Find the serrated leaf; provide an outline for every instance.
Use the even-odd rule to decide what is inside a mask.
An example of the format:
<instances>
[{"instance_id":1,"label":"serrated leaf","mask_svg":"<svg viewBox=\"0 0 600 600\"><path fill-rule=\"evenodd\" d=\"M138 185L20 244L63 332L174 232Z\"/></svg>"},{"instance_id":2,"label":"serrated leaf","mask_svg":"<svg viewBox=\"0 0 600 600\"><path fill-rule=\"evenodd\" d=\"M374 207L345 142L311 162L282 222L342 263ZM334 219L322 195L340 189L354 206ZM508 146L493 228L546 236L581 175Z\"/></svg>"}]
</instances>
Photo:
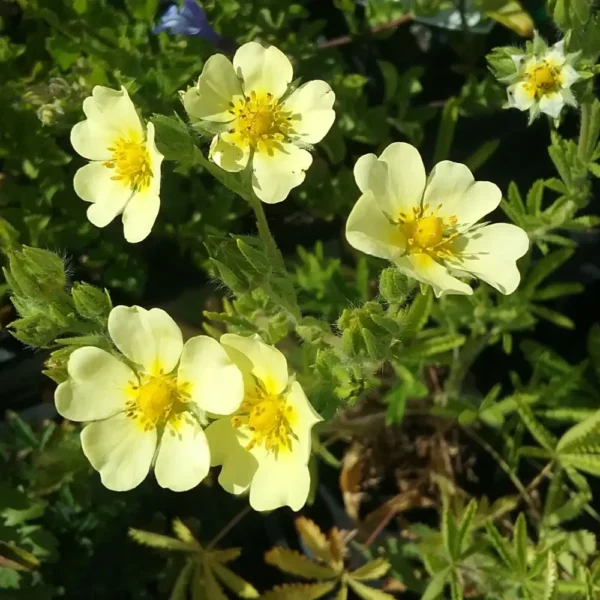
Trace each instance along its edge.
<instances>
[{"instance_id":1,"label":"serrated leaf","mask_svg":"<svg viewBox=\"0 0 600 600\"><path fill-rule=\"evenodd\" d=\"M465 336L458 334L445 334L422 340L418 340L406 348L402 348L401 358L426 358L437 355L462 346L466 340Z\"/></svg>"},{"instance_id":2,"label":"serrated leaf","mask_svg":"<svg viewBox=\"0 0 600 600\"><path fill-rule=\"evenodd\" d=\"M560 454L559 457L561 464L565 467L572 467L578 470L595 476L600 477L600 454L571 453L569 454Z\"/></svg>"},{"instance_id":3,"label":"serrated leaf","mask_svg":"<svg viewBox=\"0 0 600 600\"><path fill-rule=\"evenodd\" d=\"M192 542L196 542L195 538L188 527L179 519L174 519L173 524L173 529L178 538L182 541L188 543Z\"/></svg>"},{"instance_id":4,"label":"serrated leaf","mask_svg":"<svg viewBox=\"0 0 600 600\"><path fill-rule=\"evenodd\" d=\"M525 574L527 570L527 552L528 538L526 521L523 513L520 513L518 517L515 525L513 541L513 546L514 554L517 560L517 566L521 573Z\"/></svg>"},{"instance_id":5,"label":"serrated leaf","mask_svg":"<svg viewBox=\"0 0 600 600\"><path fill-rule=\"evenodd\" d=\"M507 194L507 199L510 205L518 214L522 215L526 214L525 206L523 202L522 197L518 188L517 184L514 182L510 182Z\"/></svg>"},{"instance_id":6,"label":"serrated leaf","mask_svg":"<svg viewBox=\"0 0 600 600\"><path fill-rule=\"evenodd\" d=\"M369 562L350 573L350 576L356 580L370 580L382 578L387 573L391 566L388 560L382 557L376 559Z\"/></svg>"},{"instance_id":7,"label":"serrated leaf","mask_svg":"<svg viewBox=\"0 0 600 600\"><path fill-rule=\"evenodd\" d=\"M571 319L560 313L544 306L532 304L530 307L532 313L554 324L559 327L566 329L575 329L575 324Z\"/></svg>"},{"instance_id":8,"label":"serrated leaf","mask_svg":"<svg viewBox=\"0 0 600 600\"><path fill-rule=\"evenodd\" d=\"M563 282L559 283L554 283L536 291L533 295L533 300L540 301L549 300L566 296L580 294L585 290L585 286L576 282Z\"/></svg>"},{"instance_id":9,"label":"serrated leaf","mask_svg":"<svg viewBox=\"0 0 600 600\"><path fill-rule=\"evenodd\" d=\"M451 600L463 600L462 587L458 579L458 575L456 570L452 570L450 578L451 596Z\"/></svg>"},{"instance_id":10,"label":"serrated leaf","mask_svg":"<svg viewBox=\"0 0 600 600\"><path fill-rule=\"evenodd\" d=\"M142 545L160 549L176 551L196 551L196 545L163 535L141 530L130 528L128 532L129 535L133 540Z\"/></svg>"},{"instance_id":11,"label":"serrated leaf","mask_svg":"<svg viewBox=\"0 0 600 600\"><path fill-rule=\"evenodd\" d=\"M350 588L363 600L396 600L393 596L383 591L371 588L364 584L351 578L347 578L347 582Z\"/></svg>"},{"instance_id":12,"label":"serrated leaf","mask_svg":"<svg viewBox=\"0 0 600 600\"><path fill-rule=\"evenodd\" d=\"M570 428L560 439L556 447L558 453L566 452L577 449L582 450L590 446L600 446L600 410L588 418Z\"/></svg>"},{"instance_id":13,"label":"serrated leaf","mask_svg":"<svg viewBox=\"0 0 600 600\"><path fill-rule=\"evenodd\" d=\"M229 548L223 549L211 550L205 553L208 555L208 560L225 564L232 561L236 559L240 556L242 552L241 548Z\"/></svg>"},{"instance_id":14,"label":"serrated leaf","mask_svg":"<svg viewBox=\"0 0 600 600\"><path fill-rule=\"evenodd\" d=\"M516 396L519 415L537 442L547 451L553 454L557 444L557 439L536 419L531 410L531 409Z\"/></svg>"},{"instance_id":15,"label":"serrated leaf","mask_svg":"<svg viewBox=\"0 0 600 600\"><path fill-rule=\"evenodd\" d=\"M534 182L527 195L526 202L527 209L530 215L538 215L541 211L542 202L545 185L545 181L541 179Z\"/></svg>"},{"instance_id":16,"label":"serrated leaf","mask_svg":"<svg viewBox=\"0 0 600 600\"><path fill-rule=\"evenodd\" d=\"M447 505L443 508L442 519L442 530L444 545L447 552L454 563L459 560L460 549L459 534L458 528L454 516L450 511Z\"/></svg>"},{"instance_id":17,"label":"serrated leaf","mask_svg":"<svg viewBox=\"0 0 600 600\"><path fill-rule=\"evenodd\" d=\"M266 592L262 595L262 600L316 600L322 597L333 589L337 582L323 582L314 584L287 584L276 586L271 590Z\"/></svg>"},{"instance_id":18,"label":"serrated leaf","mask_svg":"<svg viewBox=\"0 0 600 600\"><path fill-rule=\"evenodd\" d=\"M451 570L447 568L435 574L430 581L421 598L421 600L437 600L443 592L450 574Z\"/></svg>"},{"instance_id":19,"label":"serrated leaf","mask_svg":"<svg viewBox=\"0 0 600 600\"><path fill-rule=\"evenodd\" d=\"M545 575L545 583L543 600L554 600L556 596L556 587L558 576L556 560L554 553L550 550L547 557L547 563Z\"/></svg>"},{"instance_id":20,"label":"serrated leaf","mask_svg":"<svg viewBox=\"0 0 600 600\"><path fill-rule=\"evenodd\" d=\"M326 563L330 563L332 559L329 543L326 537L317 525L311 520L304 517L299 517L295 522L296 528L304 543L311 552L319 559Z\"/></svg>"},{"instance_id":21,"label":"serrated leaf","mask_svg":"<svg viewBox=\"0 0 600 600\"><path fill-rule=\"evenodd\" d=\"M210 568L205 567L203 570L203 577L201 581L201 584L205 592L207 600L228 600L228 599L221 586Z\"/></svg>"},{"instance_id":22,"label":"serrated leaf","mask_svg":"<svg viewBox=\"0 0 600 600\"><path fill-rule=\"evenodd\" d=\"M260 596L259 592L248 582L243 579L227 567L218 562L212 562L210 563L215 575L220 581L225 586L239 597L252 599Z\"/></svg>"},{"instance_id":23,"label":"serrated leaf","mask_svg":"<svg viewBox=\"0 0 600 600\"><path fill-rule=\"evenodd\" d=\"M428 320L433 306L433 294L431 288L428 288L425 294L418 294L413 301L404 318L402 326L401 340L405 343L413 339L420 330L424 327Z\"/></svg>"},{"instance_id":24,"label":"serrated leaf","mask_svg":"<svg viewBox=\"0 0 600 600\"><path fill-rule=\"evenodd\" d=\"M458 533L458 548L460 555L465 551L465 544L467 541L478 508L476 499L472 499L469 503L463 514Z\"/></svg>"},{"instance_id":25,"label":"serrated leaf","mask_svg":"<svg viewBox=\"0 0 600 600\"><path fill-rule=\"evenodd\" d=\"M285 572L305 578L322 580L329 579L337 575L336 571L329 566L317 564L302 554L294 550L277 547L268 551L265 555L265 562L280 569Z\"/></svg>"},{"instance_id":26,"label":"serrated leaf","mask_svg":"<svg viewBox=\"0 0 600 600\"><path fill-rule=\"evenodd\" d=\"M496 551L507 567L514 568L514 560L508 541L502 537L494 525L488 521L485 525L489 540Z\"/></svg>"}]
</instances>

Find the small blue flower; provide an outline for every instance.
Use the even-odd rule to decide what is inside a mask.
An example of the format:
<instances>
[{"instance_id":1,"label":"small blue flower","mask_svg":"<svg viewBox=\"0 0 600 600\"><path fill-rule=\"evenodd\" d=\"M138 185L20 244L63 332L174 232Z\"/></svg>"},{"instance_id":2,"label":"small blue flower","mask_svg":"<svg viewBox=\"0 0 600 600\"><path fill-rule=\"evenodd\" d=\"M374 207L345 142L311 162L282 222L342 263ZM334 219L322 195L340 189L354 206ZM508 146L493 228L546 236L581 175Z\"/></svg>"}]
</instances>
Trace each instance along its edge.
<instances>
[{"instance_id":1,"label":"small blue flower","mask_svg":"<svg viewBox=\"0 0 600 600\"><path fill-rule=\"evenodd\" d=\"M195 0L186 0L180 10L177 4L171 4L162 16L158 25L154 28L153 33L158 34L164 31L168 31L173 34L189 35L202 37L216 44L220 40L220 36L214 31L209 22L203 9Z\"/></svg>"}]
</instances>

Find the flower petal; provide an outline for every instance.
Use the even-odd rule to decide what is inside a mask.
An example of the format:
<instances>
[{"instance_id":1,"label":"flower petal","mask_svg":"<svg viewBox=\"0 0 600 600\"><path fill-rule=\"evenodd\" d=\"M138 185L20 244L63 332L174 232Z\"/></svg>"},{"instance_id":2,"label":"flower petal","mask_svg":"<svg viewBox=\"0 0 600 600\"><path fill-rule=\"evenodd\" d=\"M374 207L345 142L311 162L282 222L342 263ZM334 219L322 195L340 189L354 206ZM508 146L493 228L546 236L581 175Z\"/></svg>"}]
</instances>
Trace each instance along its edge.
<instances>
[{"instance_id":1,"label":"flower petal","mask_svg":"<svg viewBox=\"0 0 600 600\"><path fill-rule=\"evenodd\" d=\"M241 371L245 378L251 375L259 379L270 394L276 395L280 393L287 387L288 379L287 362L284 355L275 347L265 344L261 338L256 334L250 337L246 337L235 334L224 334L220 339L221 344L231 359Z\"/></svg>"},{"instance_id":2,"label":"flower petal","mask_svg":"<svg viewBox=\"0 0 600 600\"><path fill-rule=\"evenodd\" d=\"M450 274L447 268L431 258L428 254L422 253L418 253L402 258L395 262L400 270L419 281L432 286L432 287L437 298L447 294L457 294L470 295L474 292L470 286L454 277Z\"/></svg>"},{"instance_id":3,"label":"flower petal","mask_svg":"<svg viewBox=\"0 0 600 600\"><path fill-rule=\"evenodd\" d=\"M81 440L83 452L95 469L100 472L102 483L109 489L115 491L125 491L133 489L142 482L149 472L156 448L157 434L155 429L146 431L138 426L135 421L122 413L105 420L92 423L84 428L81 434Z\"/></svg>"},{"instance_id":4,"label":"flower petal","mask_svg":"<svg viewBox=\"0 0 600 600\"><path fill-rule=\"evenodd\" d=\"M209 152L209 157L220 167L229 172L238 172L244 169L247 165L250 154L250 145L241 146L235 142L235 136L227 132L215 136L212 141Z\"/></svg>"},{"instance_id":5,"label":"flower petal","mask_svg":"<svg viewBox=\"0 0 600 600\"><path fill-rule=\"evenodd\" d=\"M206 434L211 452L211 466L223 465L219 477L219 483L228 493L237 494L245 492L250 485L258 466L256 458L244 448L238 430L234 429L229 418L221 418L211 424L206 430Z\"/></svg>"},{"instance_id":6,"label":"flower petal","mask_svg":"<svg viewBox=\"0 0 600 600\"><path fill-rule=\"evenodd\" d=\"M528 110L535 102L535 89L524 82L521 81L508 87L507 91L509 106L514 107L522 111Z\"/></svg>"},{"instance_id":7,"label":"flower petal","mask_svg":"<svg viewBox=\"0 0 600 600\"><path fill-rule=\"evenodd\" d=\"M253 160L253 172L252 183L255 194L264 202L271 204L280 202L286 199L291 189L301 184L305 178L305 172L312 163L312 157L309 152L290 143L280 143L270 152L256 151Z\"/></svg>"},{"instance_id":8,"label":"flower petal","mask_svg":"<svg viewBox=\"0 0 600 600\"><path fill-rule=\"evenodd\" d=\"M126 89L116 90L102 86L95 86L92 91L92 96L85 99L83 109L88 119L97 122L99 126L130 136L134 132L142 139L144 133L140 119Z\"/></svg>"},{"instance_id":9,"label":"flower petal","mask_svg":"<svg viewBox=\"0 0 600 600\"><path fill-rule=\"evenodd\" d=\"M413 208L420 206L426 181L426 175L424 166L418 150L409 144L403 143L393 143L387 147L378 159L372 154L361 157L357 162L354 169L354 173L357 184L362 192L371 191L375 200L385 214L392 220L397 220L401 217L401 213L412 214Z\"/></svg>"},{"instance_id":10,"label":"flower petal","mask_svg":"<svg viewBox=\"0 0 600 600\"><path fill-rule=\"evenodd\" d=\"M297 415L297 421L293 426L294 433L297 439L292 442L292 450L295 455L294 461L303 461L307 464L310 457L311 447L311 431L313 426L324 419L316 412L306 396L299 382L294 381L290 387L290 391L286 398L288 404L294 408Z\"/></svg>"},{"instance_id":11,"label":"flower petal","mask_svg":"<svg viewBox=\"0 0 600 600\"><path fill-rule=\"evenodd\" d=\"M277 98L281 97L285 92L293 77L293 68L288 58L275 46L264 47L257 42L248 42L238 49L233 60L233 65L236 73L243 81L244 94L248 96L253 91L257 92L271 93Z\"/></svg>"},{"instance_id":12,"label":"flower petal","mask_svg":"<svg viewBox=\"0 0 600 600\"><path fill-rule=\"evenodd\" d=\"M502 223L498 223L479 228L460 237L461 247L458 262L452 264L452 268L470 273L486 282L504 294L512 294L516 289L520 281L520 274L515 261L527 252L529 245L529 240L525 231L514 225Z\"/></svg>"},{"instance_id":13,"label":"flower petal","mask_svg":"<svg viewBox=\"0 0 600 600\"><path fill-rule=\"evenodd\" d=\"M158 195L152 195L139 193L135 193L125 208L123 214L124 237L128 243L138 243L144 240L149 235L156 220L160 207L160 199Z\"/></svg>"},{"instance_id":14,"label":"flower petal","mask_svg":"<svg viewBox=\"0 0 600 600\"><path fill-rule=\"evenodd\" d=\"M110 159L113 154L107 149L112 146L116 137L115 132L112 128L107 128L99 124L97 121L85 120L74 125L70 134L70 141L75 151L86 159L93 160L105 161Z\"/></svg>"},{"instance_id":15,"label":"flower petal","mask_svg":"<svg viewBox=\"0 0 600 600\"><path fill-rule=\"evenodd\" d=\"M554 118L558 118L563 107L565 103L562 94L555 92L544 95L541 99L539 103L540 111Z\"/></svg>"},{"instance_id":16,"label":"flower petal","mask_svg":"<svg viewBox=\"0 0 600 600\"><path fill-rule=\"evenodd\" d=\"M123 306L118 306L112 309L108 319L108 331L117 348L128 358L135 363L141 365L145 372L156 376L162 373L167 374L172 372L180 358L183 347L183 341L181 331L173 319L163 310L156 308L149 310L136 306L129 307Z\"/></svg>"},{"instance_id":17,"label":"flower petal","mask_svg":"<svg viewBox=\"0 0 600 600\"><path fill-rule=\"evenodd\" d=\"M294 133L302 137L302 141L312 144L320 142L330 129L335 119L335 113L332 108L336 96L328 83L320 80L314 80L306 83L295 90L283 103L283 110L292 112L295 118L292 120Z\"/></svg>"},{"instance_id":18,"label":"flower petal","mask_svg":"<svg viewBox=\"0 0 600 600\"><path fill-rule=\"evenodd\" d=\"M176 424L168 423L161 439L155 465L155 475L160 486L178 492L190 490L195 487L207 476L210 469L210 451L205 433L200 425L196 421L191 421L192 417L181 417Z\"/></svg>"},{"instance_id":19,"label":"flower petal","mask_svg":"<svg viewBox=\"0 0 600 600\"><path fill-rule=\"evenodd\" d=\"M126 402L130 399L125 392L129 381L137 381L134 373L129 367L107 352L95 347L76 348L70 356L67 367L69 379L58 386L55 393L56 408L60 415L72 421L91 421L108 418L124 410Z\"/></svg>"},{"instance_id":20,"label":"flower petal","mask_svg":"<svg viewBox=\"0 0 600 600\"><path fill-rule=\"evenodd\" d=\"M203 410L214 414L223 415L231 414L239 408L244 396L244 384L241 372L232 361L222 346L215 340L207 336L196 336L187 341L182 351L178 374L178 385L185 385L193 401Z\"/></svg>"},{"instance_id":21,"label":"flower petal","mask_svg":"<svg viewBox=\"0 0 600 600\"><path fill-rule=\"evenodd\" d=\"M431 174L424 196L424 205L428 205L437 216L449 218L453 216L457 217L459 225L473 224L498 206L502 197L502 193L496 185L489 182L475 182L472 173L466 165L449 161L442 161L435 166Z\"/></svg>"},{"instance_id":22,"label":"flower petal","mask_svg":"<svg viewBox=\"0 0 600 600\"><path fill-rule=\"evenodd\" d=\"M242 88L234 70L232 63L223 54L217 54L210 57L206 62L196 88L189 89L184 96L184 106L189 115L195 118L224 123L234 120L234 115L230 111L230 103L237 97L242 96Z\"/></svg>"},{"instance_id":23,"label":"flower petal","mask_svg":"<svg viewBox=\"0 0 600 600\"><path fill-rule=\"evenodd\" d=\"M94 203L87 209L87 216L91 223L98 227L106 227L116 216L122 212L132 195L132 190L120 181L111 179L113 173L100 162L93 162L77 170L74 179L74 189L77 195L84 201Z\"/></svg>"},{"instance_id":24,"label":"flower petal","mask_svg":"<svg viewBox=\"0 0 600 600\"><path fill-rule=\"evenodd\" d=\"M254 510L261 511L273 510L287 505L295 511L300 510L306 502L310 486L310 478L308 466L301 464L280 463L274 457L270 456L267 460L261 463L255 474L250 487L250 504Z\"/></svg>"},{"instance_id":25,"label":"flower petal","mask_svg":"<svg viewBox=\"0 0 600 600\"><path fill-rule=\"evenodd\" d=\"M346 239L351 246L360 251L373 256L394 261L404 253L406 242L399 227L389 222L376 202L372 193L368 192L361 196L351 211L346 224Z\"/></svg>"}]
</instances>

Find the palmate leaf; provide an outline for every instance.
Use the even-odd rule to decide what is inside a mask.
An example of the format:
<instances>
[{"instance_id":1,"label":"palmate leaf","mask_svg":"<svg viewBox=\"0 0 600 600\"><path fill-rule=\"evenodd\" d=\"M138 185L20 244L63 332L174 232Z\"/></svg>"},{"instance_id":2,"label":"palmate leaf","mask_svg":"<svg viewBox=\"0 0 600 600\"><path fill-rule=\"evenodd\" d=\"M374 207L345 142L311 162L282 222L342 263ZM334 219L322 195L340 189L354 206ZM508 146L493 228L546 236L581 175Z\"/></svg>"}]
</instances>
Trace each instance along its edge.
<instances>
[{"instance_id":1,"label":"palmate leaf","mask_svg":"<svg viewBox=\"0 0 600 600\"><path fill-rule=\"evenodd\" d=\"M324 582L312 584L286 584L278 586L269 591L265 592L262 596L262 600L316 600L322 597L333 589L338 582Z\"/></svg>"},{"instance_id":2,"label":"palmate leaf","mask_svg":"<svg viewBox=\"0 0 600 600\"><path fill-rule=\"evenodd\" d=\"M240 556L242 552L241 548L228 548L226 549L222 549L212 550L208 552L210 561L225 564L232 561L236 559Z\"/></svg>"},{"instance_id":3,"label":"palmate leaf","mask_svg":"<svg viewBox=\"0 0 600 600\"><path fill-rule=\"evenodd\" d=\"M195 565L194 561L188 560L180 572L176 580L168 600L187 600L187 592Z\"/></svg>"},{"instance_id":4,"label":"palmate leaf","mask_svg":"<svg viewBox=\"0 0 600 600\"><path fill-rule=\"evenodd\" d=\"M314 522L304 517L299 517L295 522L296 528L304 543L308 548L316 557L324 562L329 563L332 561L332 557L329 543L326 536Z\"/></svg>"},{"instance_id":5,"label":"palmate leaf","mask_svg":"<svg viewBox=\"0 0 600 600\"><path fill-rule=\"evenodd\" d=\"M380 557L365 564L354 571L349 576L356 580L372 580L381 578L387 573L391 566L389 562L384 557Z\"/></svg>"},{"instance_id":6,"label":"palmate leaf","mask_svg":"<svg viewBox=\"0 0 600 600\"><path fill-rule=\"evenodd\" d=\"M347 582L350 588L363 600L396 600L393 596L377 589L371 588L364 584L351 578L347 578Z\"/></svg>"},{"instance_id":7,"label":"palmate leaf","mask_svg":"<svg viewBox=\"0 0 600 600\"><path fill-rule=\"evenodd\" d=\"M227 567L218 562L211 562L210 565L215 575L221 583L240 598L250 599L259 597L260 595L258 591L249 583L243 579Z\"/></svg>"},{"instance_id":8,"label":"palmate leaf","mask_svg":"<svg viewBox=\"0 0 600 600\"><path fill-rule=\"evenodd\" d=\"M572 467L578 470L595 476L600 477L600 454L571 453L569 454L561 454L559 457L561 464L565 467Z\"/></svg>"},{"instance_id":9,"label":"palmate leaf","mask_svg":"<svg viewBox=\"0 0 600 600\"><path fill-rule=\"evenodd\" d=\"M201 594L200 597L206 600L228 600L226 595L211 569L207 567L203 568L199 565L196 570L196 581L194 582L198 593Z\"/></svg>"},{"instance_id":10,"label":"palmate leaf","mask_svg":"<svg viewBox=\"0 0 600 600\"><path fill-rule=\"evenodd\" d=\"M542 258L531 270L525 280L525 282L520 291L528 295L532 294L539 284L552 274L557 269L564 263L572 257L574 250L568 248L557 250Z\"/></svg>"},{"instance_id":11,"label":"palmate leaf","mask_svg":"<svg viewBox=\"0 0 600 600\"><path fill-rule=\"evenodd\" d=\"M190 543L191 542L196 542L195 538L190 530L181 520L176 518L173 522L173 530L176 535L181 541Z\"/></svg>"},{"instance_id":12,"label":"palmate leaf","mask_svg":"<svg viewBox=\"0 0 600 600\"><path fill-rule=\"evenodd\" d=\"M547 451L551 453L554 453L557 443L556 439L535 417L531 409L516 396L518 407L518 411L521 418L537 442Z\"/></svg>"},{"instance_id":13,"label":"palmate leaf","mask_svg":"<svg viewBox=\"0 0 600 600\"><path fill-rule=\"evenodd\" d=\"M276 547L265 553L265 562L274 566L285 572L308 579L313 579L324 580L336 577L337 572L329 566L317 564L302 554L293 550Z\"/></svg>"},{"instance_id":14,"label":"palmate leaf","mask_svg":"<svg viewBox=\"0 0 600 600\"><path fill-rule=\"evenodd\" d=\"M490 522L486 522L486 528L489 540L496 551L506 566L512 569L515 567L515 560L508 541L502 536L500 534L494 525Z\"/></svg>"}]
</instances>

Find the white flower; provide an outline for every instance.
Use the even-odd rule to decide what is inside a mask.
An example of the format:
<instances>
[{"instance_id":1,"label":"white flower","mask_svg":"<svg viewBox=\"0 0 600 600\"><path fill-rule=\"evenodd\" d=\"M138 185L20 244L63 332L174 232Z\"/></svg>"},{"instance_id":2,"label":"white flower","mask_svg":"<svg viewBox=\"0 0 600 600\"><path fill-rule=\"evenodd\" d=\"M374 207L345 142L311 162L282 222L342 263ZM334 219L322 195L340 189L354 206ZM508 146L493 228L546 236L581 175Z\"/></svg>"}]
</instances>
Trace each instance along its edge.
<instances>
[{"instance_id":1,"label":"white flower","mask_svg":"<svg viewBox=\"0 0 600 600\"><path fill-rule=\"evenodd\" d=\"M99 471L104 485L111 490L122 491L131 489L143 482L153 464L159 485L177 491L188 490L195 486L207 475L210 465L210 452L201 423L204 411L221 415L230 414L238 408L243 398L243 380L240 372L217 341L206 336L197 336L183 344L181 330L164 310L117 306L109 314L108 327L111 338L122 354L134 365L135 369L102 349L91 347L77 348L70 357L68 364L69 379L57 387L55 399L58 412L69 420L90 422L82 431L81 440L84 453L94 468Z\"/></svg>"},{"instance_id":2,"label":"white flower","mask_svg":"<svg viewBox=\"0 0 600 600\"><path fill-rule=\"evenodd\" d=\"M87 118L74 126L71 132L71 143L76 152L91 162L77 171L74 180L75 193L85 201L92 203L87 212L88 219L97 227L106 227L118 214L123 214L124 235L128 242L135 243L147 238L156 219L160 205L160 172L163 155L158 152L154 142L155 132L153 124L148 122L146 133L125 88L118 91L102 86L95 86L90 97L84 99L83 110Z\"/></svg>"},{"instance_id":3,"label":"white flower","mask_svg":"<svg viewBox=\"0 0 600 600\"><path fill-rule=\"evenodd\" d=\"M309 492L310 480L308 465L311 445L311 428L321 419L311 406L298 382L288 375L286 359L279 350L264 343L259 336L244 337L232 333L221 336L220 343L244 375L245 397L239 410L233 417L219 419L208 427L206 433L211 450L212 465L223 465L218 481L227 492L238 494L250 489L250 504L257 511L271 510L286 505L297 511L305 504Z\"/></svg>"},{"instance_id":4,"label":"white flower","mask_svg":"<svg viewBox=\"0 0 600 600\"><path fill-rule=\"evenodd\" d=\"M501 201L501 191L495 184L488 182L475 182L470 170L463 164L446 161L438 163L427 180L424 166L417 149L407 143L392 143L378 159L374 154L365 155L357 161L354 171L356 182L362 193L347 221L346 236L351 246L365 253L390 260L403 272L421 282L431 285L437 297L447 294L473 294L470 286L456 278L453 274L473 275L487 282L504 294L511 294L521 281L516 262L528 250L528 237L522 229L511 224L474 225L483 217L495 209Z\"/></svg>"},{"instance_id":5,"label":"white flower","mask_svg":"<svg viewBox=\"0 0 600 600\"><path fill-rule=\"evenodd\" d=\"M510 107L515 107L522 111L529 111L531 121L541 112L554 118L558 118L565 103L576 107L577 103L570 87L581 77L571 64L575 55L565 55L564 48L564 39L548 49L538 37L537 43L543 45L544 51L538 55L515 55L511 57L517 69L516 74L508 79L512 83L508 88L508 102Z\"/></svg>"},{"instance_id":6,"label":"white flower","mask_svg":"<svg viewBox=\"0 0 600 600\"><path fill-rule=\"evenodd\" d=\"M293 76L292 65L286 56L274 46L266 48L255 42L249 42L237 50L232 63L223 55L213 55L206 62L196 87L190 88L183 96L184 107L191 117L221 125L222 131L213 138L210 150L210 158L226 171L235 172L243 170L251 158L253 171L252 182L254 192L265 203L280 203L287 197L291 189L301 184L313 158L305 148L322 140L329 130L335 118L333 109L334 93L326 82L318 80L305 83L286 97L286 92Z\"/></svg>"}]
</instances>

